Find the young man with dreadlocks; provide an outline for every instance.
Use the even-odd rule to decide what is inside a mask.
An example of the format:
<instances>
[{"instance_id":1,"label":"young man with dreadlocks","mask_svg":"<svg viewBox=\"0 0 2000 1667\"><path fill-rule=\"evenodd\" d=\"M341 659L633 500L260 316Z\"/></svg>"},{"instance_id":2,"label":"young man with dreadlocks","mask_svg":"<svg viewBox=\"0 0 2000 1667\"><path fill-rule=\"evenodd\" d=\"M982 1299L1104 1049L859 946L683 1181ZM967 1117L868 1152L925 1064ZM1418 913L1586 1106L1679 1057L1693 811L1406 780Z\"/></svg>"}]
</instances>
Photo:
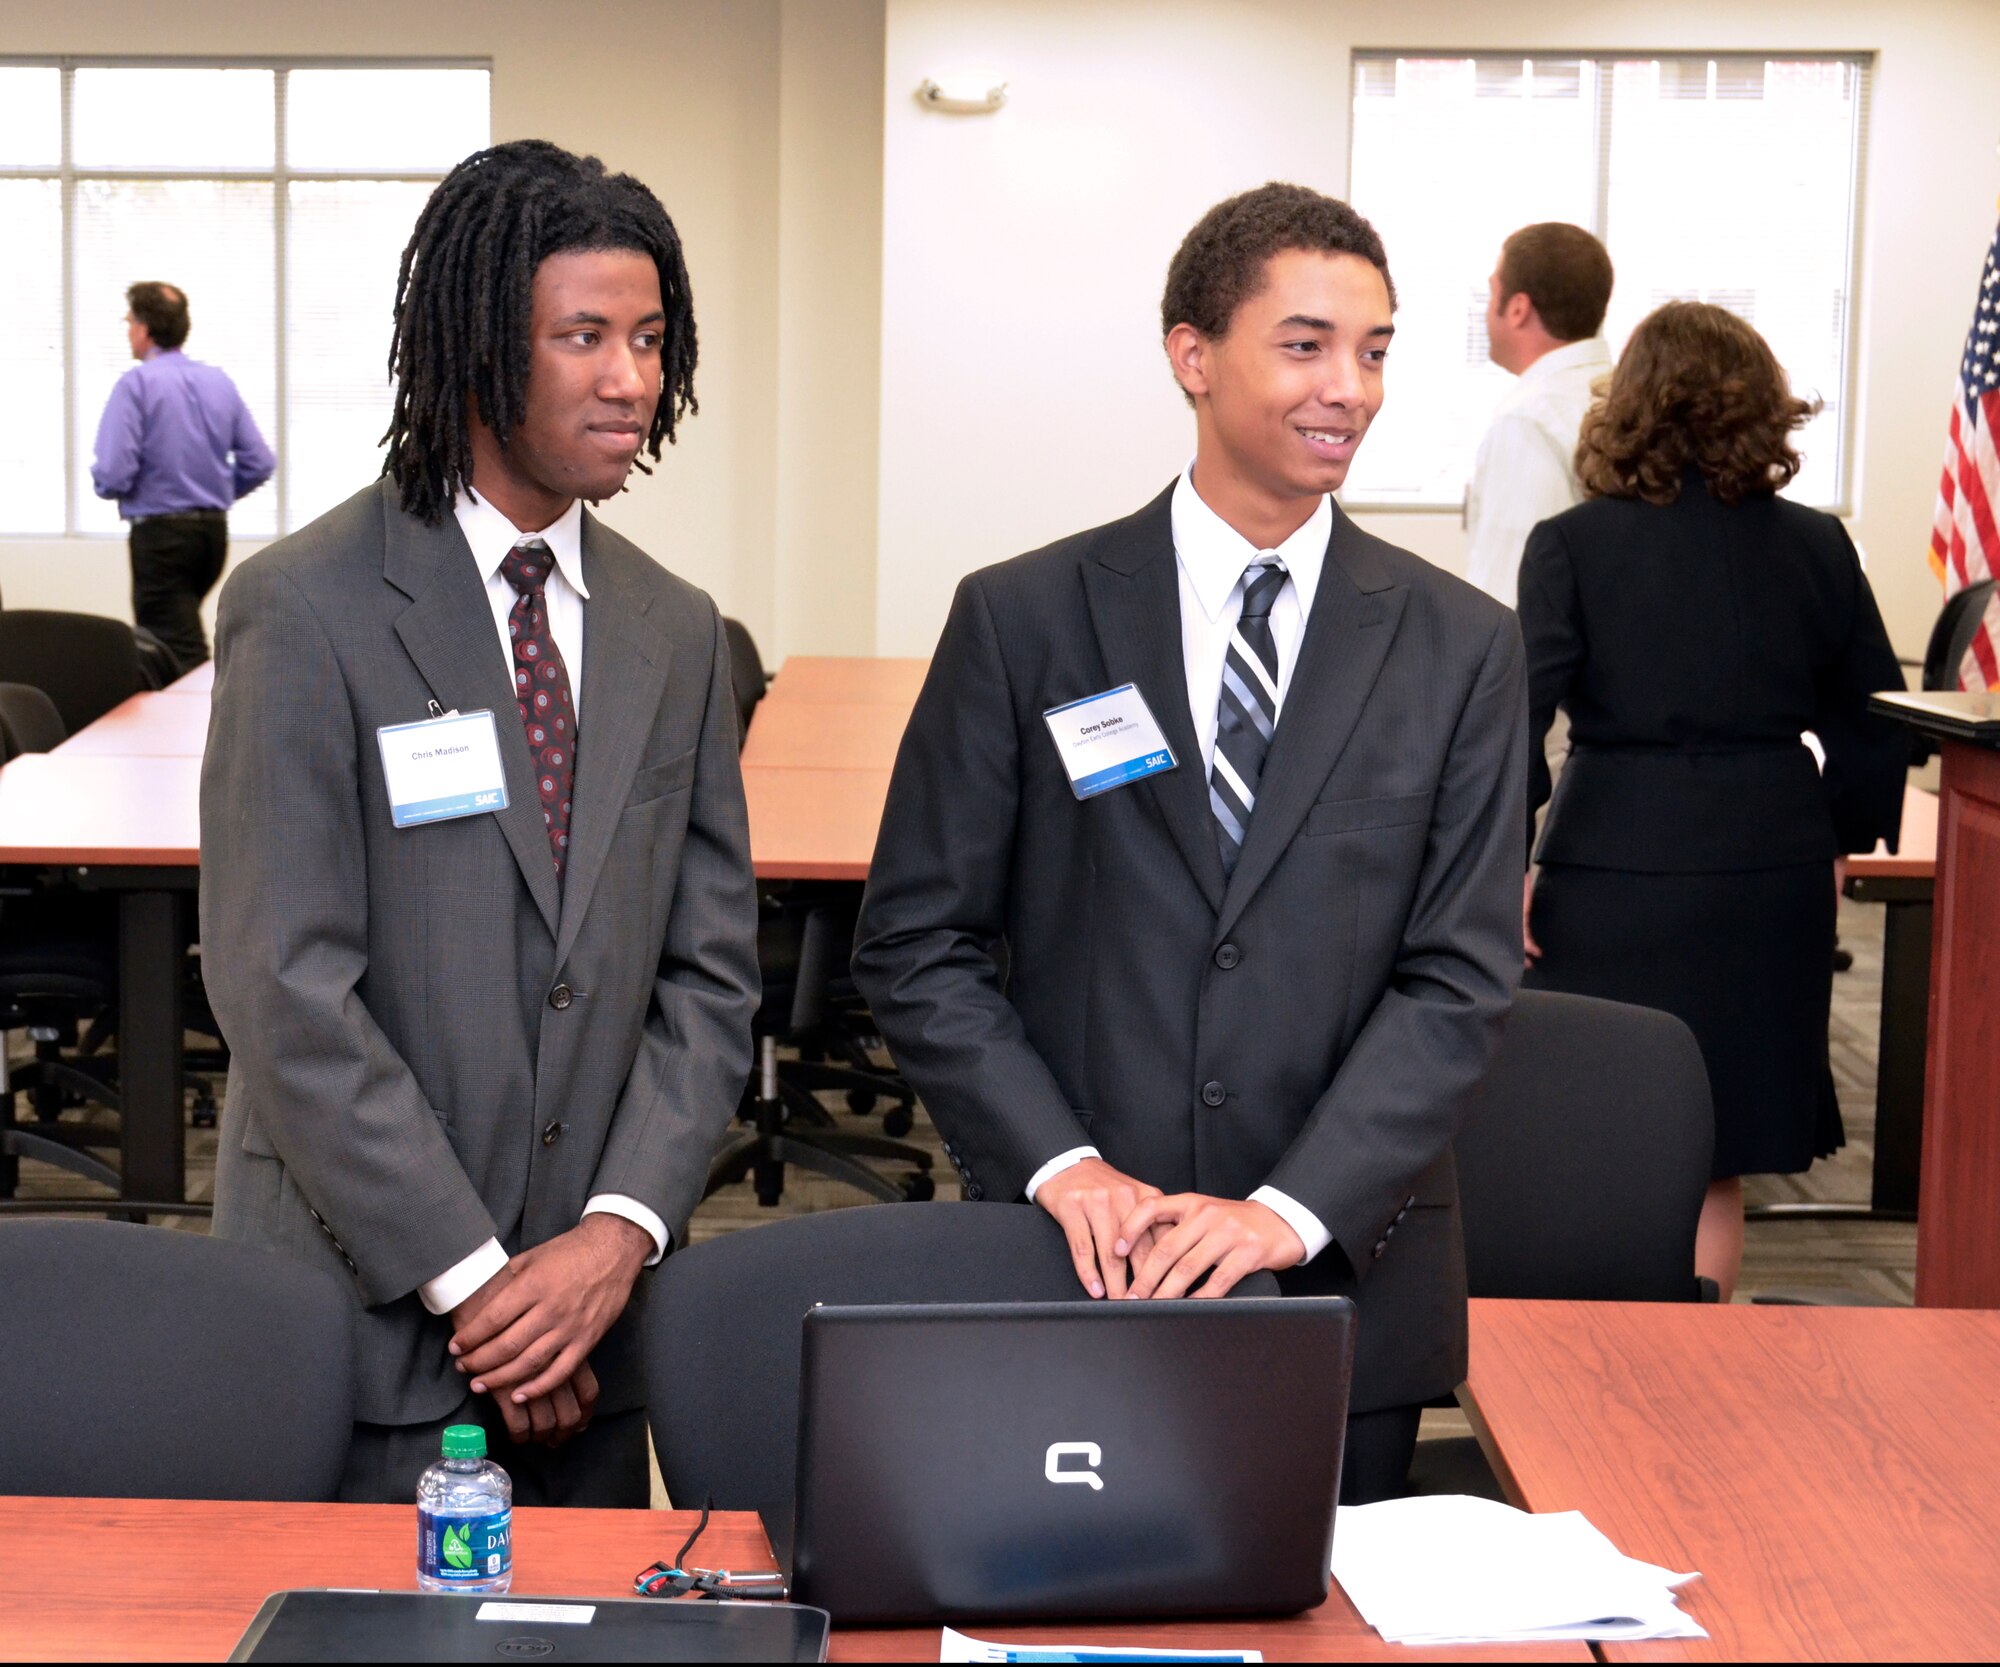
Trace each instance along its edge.
<instances>
[{"instance_id":1,"label":"young man with dreadlocks","mask_svg":"<svg viewBox=\"0 0 2000 1667\"><path fill-rule=\"evenodd\" d=\"M391 363L397 386L384 480L240 567L221 596L213 720L203 775L202 937L208 988L233 1056L218 1162L215 1229L326 1269L356 1305L357 1409L344 1498L406 1501L445 1424L470 1420L522 1444L501 1452L524 1502L644 1506L649 1493L638 1337L640 1277L682 1234L747 1075L757 986L754 901L727 647L715 605L588 514L693 411L696 341L687 273L675 227L646 186L547 143L524 140L471 156L432 194L401 262Z\"/></svg>"},{"instance_id":2,"label":"young man with dreadlocks","mask_svg":"<svg viewBox=\"0 0 2000 1667\"><path fill-rule=\"evenodd\" d=\"M1196 419L1194 462L1138 513L968 576L958 592L896 763L857 937L854 974L974 1197L1033 1200L1065 1228L1080 1285L1094 1298L1214 1296L1267 1269L1289 1294L1347 1294L1361 1309L1342 1498L1396 1493L1407 1476L1422 1404L1461 1381L1466 1347L1465 1274L1450 1140L1459 1108L1485 1068L1522 969L1518 903L1527 719L1521 637L1512 613L1466 584L1356 528L1332 500L1382 403L1395 297L1380 236L1344 202L1276 183L1217 204L1188 233L1167 272L1160 322L1166 361Z\"/></svg>"}]
</instances>

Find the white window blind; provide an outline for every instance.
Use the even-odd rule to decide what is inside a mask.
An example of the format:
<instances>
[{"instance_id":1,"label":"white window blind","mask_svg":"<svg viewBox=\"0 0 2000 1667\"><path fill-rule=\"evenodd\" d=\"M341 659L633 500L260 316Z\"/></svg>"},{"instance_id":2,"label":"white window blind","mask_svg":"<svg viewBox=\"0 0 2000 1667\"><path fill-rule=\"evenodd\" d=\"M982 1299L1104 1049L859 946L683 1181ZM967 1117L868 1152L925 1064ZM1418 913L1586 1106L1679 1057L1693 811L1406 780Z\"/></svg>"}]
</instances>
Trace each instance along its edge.
<instances>
[{"instance_id":1,"label":"white window blind","mask_svg":"<svg viewBox=\"0 0 2000 1667\"><path fill-rule=\"evenodd\" d=\"M391 397L386 364L397 261L433 184L461 157L490 143L490 71L482 65L151 64L0 61L0 292L19 299L14 330L0 340L0 381L11 393L0 409L0 536L119 534L116 504L95 497L88 476L97 424L114 382L131 366L123 322L127 285L154 278L187 291L192 325L185 351L229 372L279 461L276 477L231 510L232 532L265 537L304 525L376 476Z\"/></svg>"},{"instance_id":2,"label":"white window blind","mask_svg":"<svg viewBox=\"0 0 2000 1667\"><path fill-rule=\"evenodd\" d=\"M1617 272L1605 333L1615 354L1643 316L1666 299L1700 298L1739 313L1765 334L1800 394L1825 406L1799 438L1806 465L1789 494L1819 507L1846 507L1857 204L1869 68L1865 57L1421 55L1370 51L1354 58L1350 199L1382 232L1402 303L1384 410L1355 464L1343 499L1356 507L1457 507L1490 413L1512 379L1485 359L1486 282L1507 234L1525 224L1559 219L1589 228L1606 243Z\"/></svg>"}]
</instances>

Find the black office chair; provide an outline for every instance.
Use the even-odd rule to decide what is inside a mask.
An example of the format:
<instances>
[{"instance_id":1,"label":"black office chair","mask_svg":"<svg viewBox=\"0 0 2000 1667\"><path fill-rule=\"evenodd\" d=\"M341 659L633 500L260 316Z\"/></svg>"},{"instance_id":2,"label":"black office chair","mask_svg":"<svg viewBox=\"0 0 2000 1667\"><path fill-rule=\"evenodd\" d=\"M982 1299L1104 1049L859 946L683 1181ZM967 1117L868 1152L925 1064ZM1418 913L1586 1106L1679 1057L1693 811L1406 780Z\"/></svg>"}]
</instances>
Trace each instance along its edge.
<instances>
[{"instance_id":1,"label":"black office chair","mask_svg":"<svg viewBox=\"0 0 2000 1667\"><path fill-rule=\"evenodd\" d=\"M788 1532L794 1491L802 1318L817 1304L991 1303L1084 1300L1060 1229L1044 1212L1029 1205L932 1204L914 1208L850 1208L772 1222L677 1252L663 1264L648 1294L644 1323L649 1413L663 1481L677 1507L697 1506L711 1496L717 1509L758 1510L779 1533ZM1245 1297L1278 1295L1276 1278L1258 1273L1236 1288ZM940 1455L940 1485L949 1485L949 1455Z\"/></svg>"},{"instance_id":2,"label":"black office chair","mask_svg":"<svg viewBox=\"0 0 2000 1667\"><path fill-rule=\"evenodd\" d=\"M73 734L144 687L134 629L124 622L99 615L38 610L0 611L0 682L23 683L45 691L58 711L67 734Z\"/></svg>"},{"instance_id":3,"label":"black office chair","mask_svg":"<svg viewBox=\"0 0 2000 1667\"><path fill-rule=\"evenodd\" d=\"M1713 1107L1705 1065L1692 1032L1679 1019L1650 1009L1550 991L1519 993L1496 1059L1467 1111L1455 1143L1470 1295L1511 1299L1687 1302L1716 1300L1717 1287L1694 1273L1695 1232L1710 1172L1714 1138ZM1420 1442L1413 1482L1419 1492L1470 1492L1503 1497L1474 1440L1460 1438Z\"/></svg>"},{"instance_id":4,"label":"black office chair","mask_svg":"<svg viewBox=\"0 0 2000 1667\"><path fill-rule=\"evenodd\" d=\"M76 1056L81 1029L110 1011L116 992L116 911L112 898L61 886L19 888L0 896L0 1047L7 1033L24 1029L33 1041L35 1058L9 1074L0 1113L0 1198L13 1196L20 1157L35 1157L93 1182L116 1187L118 1172L92 1153L118 1146L118 1127L102 1120L61 1121L63 1109L81 1102L118 1110L116 1083L105 1063ZM68 737L60 716L46 693L25 684L0 683L0 761L51 750ZM17 1096L27 1095L32 1117L24 1122L16 1114Z\"/></svg>"},{"instance_id":5,"label":"black office chair","mask_svg":"<svg viewBox=\"0 0 2000 1667\"><path fill-rule=\"evenodd\" d=\"M23 1029L33 1041L35 1057L10 1073L0 1096L0 1201L14 1196L21 1157L42 1160L103 1186L117 1187L119 1174L101 1155L119 1146L119 1127L101 1116L65 1120L64 1110L81 1105L116 1114L120 1109L116 1056L109 1050L117 1032L117 905L110 895L58 885L0 891L0 1035ZM60 716L47 694L27 685L0 683L0 761L52 750L68 737ZM216 1049L189 1053L187 1085L195 1098L195 1122L213 1124L218 1109L208 1076L227 1072L227 1057L195 968L191 966L184 1001L187 1028L216 1036ZM25 1094L31 1117L21 1120L15 1107ZM101 1207L103 1201L77 1200L78 1208Z\"/></svg>"},{"instance_id":6,"label":"black office chair","mask_svg":"<svg viewBox=\"0 0 2000 1667\"><path fill-rule=\"evenodd\" d=\"M1966 585L1946 600L1933 627L1924 655L1921 686L1924 690L1951 690L1959 687L1958 674L1973 637L1985 615L1996 588L1996 580L1989 578Z\"/></svg>"},{"instance_id":7,"label":"black office chair","mask_svg":"<svg viewBox=\"0 0 2000 1667\"><path fill-rule=\"evenodd\" d=\"M145 690L159 690L168 687L190 668L183 666L171 648L144 626L134 626L133 632L142 686Z\"/></svg>"},{"instance_id":8,"label":"black office chair","mask_svg":"<svg viewBox=\"0 0 2000 1667\"><path fill-rule=\"evenodd\" d=\"M1715 1124L1706 1069L1693 1033L1678 1019L1655 1010L1574 995L1524 990L1518 995L1497 1056L1464 1118L1455 1146L1471 1295L1525 1299L1640 1301L1709 1301L1693 1271L1695 1230L1710 1173Z\"/></svg>"},{"instance_id":9,"label":"black office chair","mask_svg":"<svg viewBox=\"0 0 2000 1667\"><path fill-rule=\"evenodd\" d=\"M68 732L56 707L44 691L28 684L0 682L0 743L4 743L4 757L9 760L22 754L46 753L53 750L68 738Z\"/></svg>"},{"instance_id":10,"label":"black office chair","mask_svg":"<svg viewBox=\"0 0 2000 1667\"><path fill-rule=\"evenodd\" d=\"M865 1115L887 1099L882 1124L884 1137L905 1136L914 1124L915 1093L897 1072L874 1065L863 1037L873 1026L847 972L855 909L852 887L789 886L762 891L757 945L764 995L753 1029L759 1044L759 1066L739 1114L752 1128L725 1145L711 1169L709 1192L753 1174L759 1203L774 1207L782 1195L784 1165L790 1161L848 1183L881 1200L928 1200L934 1193L928 1152L889 1138L839 1132L815 1095L821 1090L842 1092L851 1111ZM742 747L769 682L757 646L742 622L724 617ZM893 1184L859 1161L868 1157L908 1163L915 1172ZM779 1059L781 1045L796 1056Z\"/></svg>"},{"instance_id":11,"label":"black office chair","mask_svg":"<svg viewBox=\"0 0 2000 1667\"><path fill-rule=\"evenodd\" d=\"M178 1231L109 1222L0 1221L0 1335L13 1341L0 1352L0 1495L330 1501L335 1495L354 1419L353 1301L329 1275L253 1247Z\"/></svg>"},{"instance_id":12,"label":"black office chair","mask_svg":"<svg viewBox=\"0 0 2000 1667\"><path fill-rule=\"evenodd\" d=\"M934 1195L930 1152L889 1136L840 1130L815 1095L816 1088L862 1089L903 1098L905 1112L914 1096L899 1076L818 1062L779 1058L778 1048L825 1043L832 1036L833 1001L845 984L858 901L838 893L795 893L760 899L758 954L763 980L761 1003L753 1022L759 1060L738 1115L749 1127L726 1141L711 1165L708 1194L750 1175L760 1204L772 1208L782 1196L787 1164L835 1179L882 1201L926 1201ZM909 1165L909 1173L892 1182L866 1160Z\"/></svg>"},{"instance_id":13,"label":"black office chair","mask_svg":"<svg viewBox=\"0 0 2000 1667\"><path fill-rule=\"evenodd\" d=\"M1987 579L1973 582L1948 597L1934 622L1921 664L1920 688L1925 691L1951 691L1959 688L1959 670L1996 590L1996 580ZM1911 735L1911 760L1913 767L1927 763L1938 751L1937 743L1912 730Z\"/></svg>"},{"instance_id":14,"label":"black office chair","mask_svg":"<svg viewBox=\"0 0 2000 1667\"><path fill-rule=\"evenodd\" d=\"M723 624L730 655L733 692L737 702L739 721L739 749L745 739L756 707L768 689L769 679L754 640L746 627L739 621L725 617Z\"/></svg>"}]
</instances>

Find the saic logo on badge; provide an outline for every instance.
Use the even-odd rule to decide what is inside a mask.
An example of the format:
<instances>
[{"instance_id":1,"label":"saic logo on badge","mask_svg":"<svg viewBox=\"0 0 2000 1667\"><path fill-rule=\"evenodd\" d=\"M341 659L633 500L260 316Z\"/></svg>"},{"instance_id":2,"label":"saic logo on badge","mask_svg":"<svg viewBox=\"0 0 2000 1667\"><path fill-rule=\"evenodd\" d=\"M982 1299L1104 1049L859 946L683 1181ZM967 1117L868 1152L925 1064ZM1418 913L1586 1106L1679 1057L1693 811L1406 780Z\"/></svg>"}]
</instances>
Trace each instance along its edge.
<instances>
[{"instance_id":1,"label":"saic logo on badge","mask_svg":"<svg viewBox=\"0 0 2000 1667\"><path fill-rule=\"evenodd\" d=\"M1045 1475L1048 1481L1057 1484L1084 1484L1097 1491L1102 1491L1103 1483L1095 1468L1102 1463L1101 1447L1093 1442L1056 1442L1048 1447L1045 1459ZM1062 1459L1073 1456L1082 1458L1084 1467L1079 1469L1064 1469Z\"/></svg>"}]
</instances>

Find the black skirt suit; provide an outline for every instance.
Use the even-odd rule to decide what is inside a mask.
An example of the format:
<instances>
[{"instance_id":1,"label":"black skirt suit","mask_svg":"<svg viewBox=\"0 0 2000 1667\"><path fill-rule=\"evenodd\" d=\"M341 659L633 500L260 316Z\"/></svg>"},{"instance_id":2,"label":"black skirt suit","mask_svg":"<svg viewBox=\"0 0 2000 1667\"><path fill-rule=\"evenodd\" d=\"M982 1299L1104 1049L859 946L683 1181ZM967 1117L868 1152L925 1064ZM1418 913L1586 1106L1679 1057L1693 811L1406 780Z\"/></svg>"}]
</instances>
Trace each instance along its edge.
<instances>
[{"instance_id":1,"label":"black skirt suit","mask_svg":"<svg viewBox=\"0 0 2000 1667\"><path fill-rule=\"evenodd\" d=\"M1839 520L1771 495L1725 506L1691 469L1674 504L1594 498L1535 527L1523 556L1519 610L1531 678L1530 820L1551 794L1542 744L1560 705L1570 716L1570 752L1534 858L1540 866L1530 927L1543 952L1526 985L1626 1001L1675 1013L1694 1029L1708 1066L1717 1117L1714 1175L1799 1172L1843 1142L1827 1054L1835 903L1832 860L1897 835L1908 745L1899 728L1865 711L1869 693L1905 686L1870 588ZM1811 730L1827 754L1823 774L1800 737Z\"/></svg>"}]
</instances>

